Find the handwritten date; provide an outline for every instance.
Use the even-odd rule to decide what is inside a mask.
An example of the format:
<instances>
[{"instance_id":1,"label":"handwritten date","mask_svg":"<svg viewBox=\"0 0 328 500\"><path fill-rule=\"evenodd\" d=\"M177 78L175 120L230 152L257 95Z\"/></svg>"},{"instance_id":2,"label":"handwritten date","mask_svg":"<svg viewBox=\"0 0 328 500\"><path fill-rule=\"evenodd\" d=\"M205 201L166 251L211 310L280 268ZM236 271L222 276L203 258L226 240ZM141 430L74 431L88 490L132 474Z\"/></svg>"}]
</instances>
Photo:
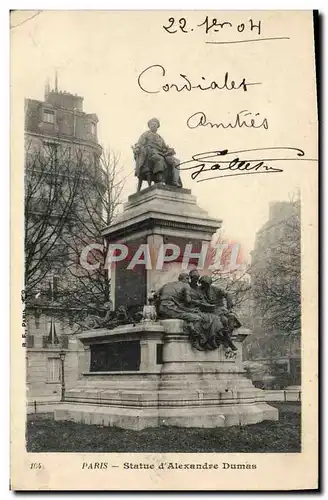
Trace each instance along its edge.
<instances>
[{"instance_id":1,"label":"handwritten date","mask_svg":"<svg viewBox=\"0 0 328 500\"><path fill-rule=\"evenodd\" d=\"M239 33L250 32L257 35L261 35L261 21L255 21L251 18L244 22L238 24L227 21L222 21L215 18L210 19L207 15L205 19L202 23L192 26L186 18L182 17L178 19L171 17L168 20L168 25L162 27L167 33L172 34L179 33L177 32L188 33L193 32L195 29L200 28L205 31L206 34L213 32L217 33L218 32L231 30L236 31Z\"/></svg>"}]
</instances>

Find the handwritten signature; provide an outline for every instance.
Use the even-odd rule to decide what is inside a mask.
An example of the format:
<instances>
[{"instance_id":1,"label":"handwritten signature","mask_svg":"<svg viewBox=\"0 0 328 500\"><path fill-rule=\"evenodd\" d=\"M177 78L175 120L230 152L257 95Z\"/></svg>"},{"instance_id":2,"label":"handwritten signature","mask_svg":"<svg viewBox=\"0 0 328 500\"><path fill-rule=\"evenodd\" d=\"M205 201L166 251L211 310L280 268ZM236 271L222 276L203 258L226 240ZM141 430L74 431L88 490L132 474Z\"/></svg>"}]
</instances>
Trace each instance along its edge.
<instances>
[{"instance_id":1,"label":"handwritten signature","mask_svg":"<svg viewBox=\"0 0 328 500\"><path fill-rule=\"evenodd\" d=\"M192 170L191 178L197 182L202 182L212 180L218 178L245 175L281 173L283 169L269 165L269 163L277 161L317 161L316 159L308 158L304 158L305 154L303 150L299 148L287 147L270 147L266 148L246 149L245 150L229 151L226 149L194 154L191 159L180 163L177 168L181 170ZM204 177L204 173L220 171L220 175L208 175ZM266 158L257 158L266 152L273 156ZM242 158L246 154L246 158Z\"/></svg>"}]
</instances>

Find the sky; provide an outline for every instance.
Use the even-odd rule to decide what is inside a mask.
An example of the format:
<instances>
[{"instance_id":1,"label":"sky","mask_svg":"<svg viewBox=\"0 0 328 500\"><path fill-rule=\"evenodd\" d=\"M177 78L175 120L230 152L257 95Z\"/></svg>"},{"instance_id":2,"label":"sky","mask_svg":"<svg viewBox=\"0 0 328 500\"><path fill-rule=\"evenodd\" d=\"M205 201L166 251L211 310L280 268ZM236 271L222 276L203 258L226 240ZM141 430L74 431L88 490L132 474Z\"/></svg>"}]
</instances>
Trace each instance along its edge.
<instances>
[{"instance_id":1,"label":"sky","mask_svg":"<svg viewBox=\"0 0 328 500\"><path fill-rule=\"evenodd\" d=\"M203 23L207 13L196 11L174 13L173 34L162 26L170 27L169 12L45 11L25 23L31 12L13 12L11 36L12 70L12 99L21 100L28 98L43 100L46 80L53 86L56 70L58 74L59 89L84 96L84 112L98 114L98 138L104 148L110 147L120 154L121 161L128 179L124 193L125 198L136 190L136 179L133 174L134 164L131 147L146 129L148 119L154 116L162 122L159 132L167 143L174 147L180 161L186 161L199 152L228 149L233 152L248 149L280 147L303 148L306 158L317 158L315 86L310 13L272 13L222 12L217 14L218 19L231 23L216 32L206 33ZM182 171L183 186L191 189L201 207L207 210L210 216L222 219L224 236L244 246L246 254L253 248L256 231L268 220L270 202L286 200L299 189L305 197L310 196L315 163L310 161L285 161L278 164L284 171L276 174L232 176L198 183L190 177L191 171ZM188 117L202 111L212 123L235 121L237 114L245 109L260 121L267 120L268 127L226 129L205 127L187 128ZM222 86L227 72L230 80L259 83L244 89L220 90L163 91L161 87L166 83L183 84L182 73L194 84L216 81ZM260 34L249 29L251 18L261 23L261 36L286 38L256 43L211 44L207 41L232 41L256 38ZM144 89L159 92L147 93L138 86L138 77L147 67L160 64L165 70L165 77L160 67L148 70L142 80ZM185 19L187 34L180 29L181 18ZM244 33L240 34L236 28L245 24Z\"/></svg>"}]
</instances>

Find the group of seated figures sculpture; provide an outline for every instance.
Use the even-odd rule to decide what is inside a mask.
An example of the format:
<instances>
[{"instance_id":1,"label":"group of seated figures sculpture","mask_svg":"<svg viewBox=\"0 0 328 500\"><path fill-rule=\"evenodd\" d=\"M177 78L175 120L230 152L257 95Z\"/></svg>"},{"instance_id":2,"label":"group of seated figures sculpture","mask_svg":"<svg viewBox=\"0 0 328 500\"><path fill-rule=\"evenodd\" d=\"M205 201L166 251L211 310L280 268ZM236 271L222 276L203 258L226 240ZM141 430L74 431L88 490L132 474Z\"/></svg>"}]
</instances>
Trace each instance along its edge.
<instances>
[{"instance_id":1,"label":"group of seated figures sculpture","mask_svg":"<svg viewBox=\"0 0 328 500\"><path fill-rule=\"evenodd\" d=\"M178 167L180 162L176 157L174 149L168 146L163 139L157 132L160 125L158 118L153 118L148 121L148 126L149 130L143 133L136 144L132 147L135 161L135 174L138 179L138 193L141 189L143 181L147 181L149 187L152 182L156 184L164 184L176 187L181 188L182 184Z\"/></svg>"},{"instance_id":2,"label":"group of seated figures sculpture","mask_svg":"<svg viewBox=\"0 0 328 500\"><path fill-rule=\"evenodd\" d=\"M179 319L184 321L184 327L188 334L191 345L198 350L214 350L221 345L234 351L237 349L231 339L234 330L242 326L233 308L233 303L231 294L213 284L210 276L201 276L196 268L187 273L181 273L177 280L165 284L157 291L152 292L148 298L148 304L155 309L155 313L150 316L151 320L172 319ZM141 310L132 316L123 305L114 312L110 301L106 305L106 314L102 317L95 317L89 318L88 328L114 328L120 325L142 321L144 317Z\"/></svg>"},{"instance_id":3,"label":"group of seated figures sculpture","mask_svg":"<svg viewBox=\"0 0 328 500\"><path fill-rule=\"evenodd\" d=\"M185 327L188 332L191 345L198 350L213 350L222 345L233 350L238 350L231 339L232 332L241 326L238 316L233 310L233 303L231 294L213 284L210 276L201 276L196 268L187 273L181 273L177 281L168 283L162 286L159 291L154 294L154 298L159 319L183 319Z\"/></svg>"}]
</instances>

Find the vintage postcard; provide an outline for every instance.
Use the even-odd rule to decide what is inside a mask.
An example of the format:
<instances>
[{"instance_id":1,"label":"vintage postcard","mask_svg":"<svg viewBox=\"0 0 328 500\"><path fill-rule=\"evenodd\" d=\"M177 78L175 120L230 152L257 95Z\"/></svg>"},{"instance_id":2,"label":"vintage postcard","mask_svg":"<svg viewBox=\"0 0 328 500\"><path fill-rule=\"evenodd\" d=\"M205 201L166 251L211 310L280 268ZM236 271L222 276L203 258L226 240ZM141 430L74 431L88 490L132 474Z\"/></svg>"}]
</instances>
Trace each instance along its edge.
<instances>
[{"instance_id":1,"label":"vintage postcard","mask_svg":"<svg viewBox=\"0 0 328 500\"><path fill-rule=\"evenodd\" d=\"M314 490L318 488L318 295L318 134L315 31L316 17L313 11L24 11L11 12L11 233L12 237L11 428L11 489L16 490L189 490Z\"/></svg>"}]
</instances>

